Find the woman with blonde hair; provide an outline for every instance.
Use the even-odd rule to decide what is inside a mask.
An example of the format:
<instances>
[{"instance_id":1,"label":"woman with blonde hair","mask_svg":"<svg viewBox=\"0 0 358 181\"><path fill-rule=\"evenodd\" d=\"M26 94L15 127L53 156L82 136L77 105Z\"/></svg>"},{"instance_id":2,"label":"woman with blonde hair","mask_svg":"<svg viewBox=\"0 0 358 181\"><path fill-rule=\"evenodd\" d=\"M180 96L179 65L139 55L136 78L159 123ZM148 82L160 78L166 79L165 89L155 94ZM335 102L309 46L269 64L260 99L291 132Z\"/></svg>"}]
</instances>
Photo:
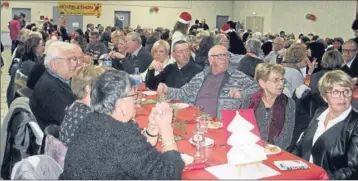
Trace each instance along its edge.
<instances>
[{"instance_id":1,"label":"woman with blonde hair","mask_svg":"<svg viewBox=\"0 0 358 181\"><path fill-rule=\"evenodd\" d=\"M288 49L285 54L284 58L283 63L286 66L293 68L299 69L303 76L304 78L308 74L310 75L313 71L315 62L311 62L308 57L307 54L307 48L305 44L301 43L293 43Z\"/></svg>"},{"instance_id":2,"label":"woman with blonde hair","mask_svg":"<svg viewBox=\"0 0 358 181\"><path fill-rule=\"evenodd\" d=\"M172 48L175 42L182 40L187 41L187 37L189 28L190 26L190 22L192 19L192 17L190 13L186 12L182 12L180 15L178 20L174 26L173 30L172 41L172 42L171 46ZM173 52L173 47L172 49Z\"/></svg>"},{"instance_id":3,"label":"woman with blonde hair","mask_svg":"<svg viewBox=\"0 0 358 181\"><path fill-rule=\"evenodd\" d=\"M89 105L90 107L90 96L91 86L95 79L108 70L113 69L107 67L88 65L90 66L85 66L78 69L76 75L73 76L71 80L71 86L72 92L76 95L77 99L76 101L66 108L65 113L64 119L61 125L59 137L59 140L63 142L67 145L70 143L77 133L77 130L81 124L85 121L84 119L89 112L91 111Z\"/></svg>"},{"instance_id":4,"label":"woman with blonde hair","mask_svg":"<svg viewBox=\"0 0 358 181\"><path fill-rule=\"evenodd\" d=\"M154 43L154 44L151 51L151 54L153 58L153 60L152 62L146 71L141 74L144 81L146 78L146 76L148 72L154 71L154 76L158 75L168 64L175 62L174 59L170 59L169 54L169 44L167 41L163 40L159 40Z\"/></svg>"},{"instance_id":5,"label":"woman with blonde hair","mask_svg":"<svg viewBox=\"0 0 358 181\"><path fill-rule=\"evenodd\" d=\"M255 72L255 79L261 89L251 96L247 96L243 103L242 108L247 109L254 109L256 118L258 124L262 139L271 144L276 145L281 148L286 149L290 146L295 124L295 105L294 101L283 93L285 79L284 78L285 70L283 66L274 64L268 64L262 63L257 65Z\"/></svg>"},{"instance_id":6,"label":"woman with blonde hair","mask_svg":"<svg viewBox=\"0 0 358 181\"><path fill-rule=\"evenodd\" d=\"M328 104L328 108L324 107L317 110L305 132L301 136L292 153L325 169L331 180L341 180L345 179L350 180L354 180L358 179L358 113L353 109L351 104L354 87L353 81L347 74L340 70L335 70L327 72L319 81L318 88L321 96Z\"/></svg>"}]
</instances>

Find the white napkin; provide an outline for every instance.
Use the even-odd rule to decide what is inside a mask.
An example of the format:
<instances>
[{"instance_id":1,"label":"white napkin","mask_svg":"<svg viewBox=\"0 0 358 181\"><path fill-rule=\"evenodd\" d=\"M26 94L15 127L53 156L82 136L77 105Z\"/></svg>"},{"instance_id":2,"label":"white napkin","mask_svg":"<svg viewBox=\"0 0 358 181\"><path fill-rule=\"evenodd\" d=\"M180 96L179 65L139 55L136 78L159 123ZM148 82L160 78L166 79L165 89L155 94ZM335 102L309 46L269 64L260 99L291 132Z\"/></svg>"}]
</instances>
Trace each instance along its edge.
<instances>
[{"instance_id":1,"label":"white napkin","mask_svg":"<svg viewBox=\"0 0 358 181\"><path fill-rule=\"evenodd\" d=\"M243 130L238 132L233 132L229 138L227 142L229 145L234 146L238 146L245 147L247 145L254 144L260 140L260 138L251 132L247 130Z\"/></svg>"},{"instance_id":2,"label":"white napkin","mask_svg":"<svg viewBox=\"0 0 358 181\"><path fill-rule=\"evenodd\" d=\"M253 125L239 114L237 110L236 113L236 115L229 125L227 129L230 132L238 132L242 130L250 130L254 129L254 125Z\"/></svg>"},{"instance_id":3,"label":"white napkin","mask_svg":"<svg viewBox=\"0 0 358 181\"><path fill-rule=\"evenodd\" d=\"M266 177L275 176L280 174L281 173L271 168L264 164L261 163L257 166L256 164L244 166L241 167L240 170L236 167L232 165L226 164L209 167L205 168L205 169L219 179L260 179Z\"/></svg>"},{"instance_id":4,"label":"white napkin","mask_svg":"<svg viewBox=\"0 0 358 181\"><path fill-rule=\"evenodd\" d=\"M262 161L267 159L267 157L265 153L264 148L256 144L251 144L244 147L238 146L233 146L229 151L227 154L227 156L228 164L235 165L241 164L245 164L249 163Z\"/></svg>"}]
</instances>

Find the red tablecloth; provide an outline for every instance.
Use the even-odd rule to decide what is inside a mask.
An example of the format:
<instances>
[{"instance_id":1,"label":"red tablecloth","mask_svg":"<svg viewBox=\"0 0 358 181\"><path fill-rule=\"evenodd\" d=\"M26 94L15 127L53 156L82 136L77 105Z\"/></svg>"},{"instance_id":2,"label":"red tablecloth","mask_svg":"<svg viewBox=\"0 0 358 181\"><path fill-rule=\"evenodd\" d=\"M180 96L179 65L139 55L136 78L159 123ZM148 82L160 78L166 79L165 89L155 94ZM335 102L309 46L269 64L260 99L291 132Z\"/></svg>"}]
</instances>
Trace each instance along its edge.
<instances>
[{"instance_id":1,"label":"red tablecloth","mask_svg":"<svg viewBox=\"0 0 358 181\"><path fill-rule=\"evenodd\" d=\"M265 160L263 163L280 172L281 174L277 176L265 178L262 179L298 179L296 180L305 179L309 180L311 179L315 180L320 179L328 179L326 172L321 168L317 166L306 161L305 162L309 165L310 169L306 170L286 171L280 171L273 163L273 161L280 160L303 160L285 151L283 151L276 155L268 156L268 160ZM213 146L211 161L216 165L227 163L226 156L226 151L225 146L226 142L223 129L209 129L206 136L214 139L215 143L214 148ZM195 129L195 124L189 123L185 127L186 133L181 135L183 139L177 142L178 150L182 152L186 153L190 155L194 155L195 151L195 147L188 142L192 134ZM218 179L204 169L202 170L184 171L181 179ZM136 119L141 128L147 127L148 121L148 115L144 114L149 114L154 104L149 105L143 105L141 110L140 116L137 116ZM177 117L177 121L193 120L195 113L195 109L191 107L191 108L184 109L179 111ZM175 130L176 135L180 134L181 131ZM153 96L148 96L145 98L149 99L154 98ZM160 144L158 144L156 149L160 150Z\"/></svg>"}]
</instances>

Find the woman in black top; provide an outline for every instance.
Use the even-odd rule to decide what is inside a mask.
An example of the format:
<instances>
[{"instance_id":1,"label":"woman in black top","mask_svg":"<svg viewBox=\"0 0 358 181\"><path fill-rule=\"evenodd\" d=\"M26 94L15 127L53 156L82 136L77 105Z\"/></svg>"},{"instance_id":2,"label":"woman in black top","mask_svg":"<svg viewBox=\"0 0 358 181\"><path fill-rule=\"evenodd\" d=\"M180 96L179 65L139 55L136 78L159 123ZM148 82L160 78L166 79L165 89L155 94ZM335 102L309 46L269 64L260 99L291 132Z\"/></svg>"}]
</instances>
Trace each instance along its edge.
<instances>
[{"instance_id":1,"label":"woman in black top","mask_svg":"<svg viewBox=\"0 0 358 181\"><path fill-rule=\"evenodd\" d=\"M89 114L79 128L76 136L72 139L72 143L69 145L64 164L64 170L59 179L71 180L86 179L122 180L127 179L133 180L140 179L158 180L181 179L182 171L184 167L184 163L175 143L171 122L173 114L171 109L168 103L158 103L152 110L149 116L149 123L147 129L141 131L137 124L133 119L135 115L135 102L137 95L132 85L132 81L126 72L117 70L109 70L102 74L94 83L91 88L91 107L94 112ZM160 134L162 139L162 151L160 152L153 146L157 144L158 134Z\"/></svg>"},{"instance_id":2,"label":"woman in black top","mask_svg":"<svg viewBox=\"0 0 358 181\"><path fill-rule=\"evenodd\" d=\"M354 87L353 81L347 74L340 70L334 70L326 73L319 81L319 92L322 97L328 104L328 108L318 109L306 130L301 136L292 153L325 169L331 180L341 180L345 179L350 180L354 180L358 179L358 113L353 109L351 104Z\"/></svg>"},{"instance_id":3,"label":"woman in black top","mask_svg":"<svg viewBox=\"0 0 358 181\"><path fill-rule=\"evenodd\" d=\"M332 51L328 51L323 55L321 64L322 68L322 70L312 74L310 78L310 82L309 87L310 87L312 92L315 93L319 92L318 91L318 83L321 78L326 73L333 70L341 70L343 71L352 78L357 77L352 71L344 66L344 60L340 52L336 50L330 50Z\"/></svg>"}]
</instances>

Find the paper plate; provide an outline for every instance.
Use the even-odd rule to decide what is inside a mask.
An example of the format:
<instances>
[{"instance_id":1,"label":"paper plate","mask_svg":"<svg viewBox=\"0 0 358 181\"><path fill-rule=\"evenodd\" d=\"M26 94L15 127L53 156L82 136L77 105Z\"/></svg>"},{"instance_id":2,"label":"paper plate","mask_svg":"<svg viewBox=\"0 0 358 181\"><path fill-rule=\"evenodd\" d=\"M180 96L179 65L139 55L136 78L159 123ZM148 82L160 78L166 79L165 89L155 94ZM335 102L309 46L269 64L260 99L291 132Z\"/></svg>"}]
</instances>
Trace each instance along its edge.
<instances>
[{"instance_id":1,"label":"paper plate","mask_svg":"<svg viewBox=\"0 0 358 181\"><path fill-rule=\"evenodd\" d=\"M147 99L146 98L142 98L142 102L146 101Z\"/></svg>"},{"instance_id":2,"label":"paper plate","mask_svg":"<svg viewBox=\"0 0 358 181\"><path fill-rule=\"evenodd\" d=\"M264 148L266 155L272 155L280 153L282 151L281 148L280 148L277 146L269 144L268 144L264 146Z\"/></svg>"},{"instance_id":3,"label":"paper plate","mask_svg":"<svg viewBox=\"0 0 358 181\"><path fill-rule=\"evenodd\" d=\"M145 91L143 92L142 93L142 94L150 96L148 95L155 95L158 93L155 91Z\"/></svg>"},{"instance_id":4,"label":"paper plate","mask_svg":"<svg viewBox=\"0 0 358 181\"><path fill-rule=\"evenodd\" d=\"M182 159L185 163L185 165L186 165L190 164L194 162L194 157L191 156L187 154L183 153L181 153L181 157Z\"/></svg>"},{"instance_id":5,"label":"paper plate","mask_svg":"<svg viewBox=\"0 0 358 181\"><path fill-rule=\"evenodd\" d=\"M184 109L189 107L189 104L183 103L176 103L172 104L172 106L178 109Z\"/></svg>"},{"instance_id":6,"label":"paper plate","mask_svg":"<svg viewBox=\"0 0 358 181\"><path fill-rule=\"evenodd\" d=\"M208 124L208 128L211 129L217 129L223 127L223 123L218 121L210 121Z\"/></svg>"},{"instance_id":7,"label":"paper plate","mask_svg":"<svg viewBox=\"0 0 358 181\"><path fill-rule=\"evenodd\" d=\"M204 145L201 146L209 146L214 144L214 140L208 137L205 137L205 141ZM189 141L192 145L196 146L196 145L192 140L192 138L190 138Z\"/></svg>"}]
</instances>

